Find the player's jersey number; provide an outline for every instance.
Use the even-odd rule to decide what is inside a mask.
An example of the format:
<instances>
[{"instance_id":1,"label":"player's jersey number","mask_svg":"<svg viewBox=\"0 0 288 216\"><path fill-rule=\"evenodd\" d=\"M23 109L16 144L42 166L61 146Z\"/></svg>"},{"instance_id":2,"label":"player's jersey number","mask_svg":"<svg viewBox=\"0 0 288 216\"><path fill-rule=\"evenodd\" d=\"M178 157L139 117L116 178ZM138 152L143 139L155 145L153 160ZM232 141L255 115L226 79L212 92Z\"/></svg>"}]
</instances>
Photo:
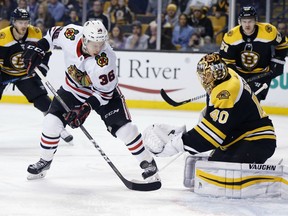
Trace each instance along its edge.
<instances>
[{"instance_id":1,"label":"player's jersey number","mask_svg":"<svg viewBox=\"0 0 288 216\"><path fill-rule=\"evenodd\" d=\"M112 82L115 78L115 74L113 70L111 71L107 74L102 74L104 75L99 76L101 86L102 85L106 85L110 82Z\"/></svg>"}]
</instances>

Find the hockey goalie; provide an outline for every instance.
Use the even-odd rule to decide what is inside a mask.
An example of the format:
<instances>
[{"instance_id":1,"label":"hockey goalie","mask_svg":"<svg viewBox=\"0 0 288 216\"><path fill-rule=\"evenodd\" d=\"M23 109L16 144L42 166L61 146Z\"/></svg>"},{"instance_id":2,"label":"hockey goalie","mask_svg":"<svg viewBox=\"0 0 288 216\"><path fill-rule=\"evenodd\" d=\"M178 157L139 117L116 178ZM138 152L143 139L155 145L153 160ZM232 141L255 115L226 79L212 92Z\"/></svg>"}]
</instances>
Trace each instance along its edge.
<instances>
[{"instance_id":1,"label":"hockey goalie","mask_svg":"<svg viewBox=\"0 0 288 216\"><path fill-rule=\"evenodd\" d=\"M148 149L154 154L159 157L167 157L172 156L180 152L189 152L190 154L186 160L184 175L184 186L191 188L195 193L212 196L240 198L251 197L263 197L280 196L288 199L288 168L281 165L272 165L264 164L274 153L276 146L276 137L273 124L267 115L263 110L255 94L244 80L231 69L227 67L225 63L217 53L208 54L201 58L197 65L197 74L201 83L207 94L206 106L201 113L201 116L197 125L187 132L185 126L177 127L165 124L154 124L145 129L144 134L144 142ZM200 157L196 154L209 151L209 156L205 157Z\"/></svg>"}]
</instances>

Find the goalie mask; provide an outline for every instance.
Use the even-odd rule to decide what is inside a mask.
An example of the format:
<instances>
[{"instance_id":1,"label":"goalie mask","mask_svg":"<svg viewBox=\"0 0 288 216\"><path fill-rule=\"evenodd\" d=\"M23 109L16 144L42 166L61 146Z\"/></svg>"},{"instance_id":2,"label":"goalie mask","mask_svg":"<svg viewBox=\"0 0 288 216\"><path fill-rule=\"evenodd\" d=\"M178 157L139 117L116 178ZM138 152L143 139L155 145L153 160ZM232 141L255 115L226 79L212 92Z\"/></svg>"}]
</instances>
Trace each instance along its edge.
<instances>
[{"instance_id":1,"label":"goalie mask","mask_svg":"<svg viewBox=\"0 0 288 216\"><path fill-rule=\"evenodd\" d=\"M228 69L224 61L223 61L218 53L210 53L201 58L197 65L197 74L202 86L208 94L210 94L213 88L219 83L227 77L228 73Z\"/></svg>"},{"instance_id":2,"label":"goalie mask","mask_svg":"<svg viewBox=\"0 0 288 216\"><path fill-rule=\"evenodd\" d=\"M86 21L83 27L83 50L90 55L97 55L101 51L104 46L105 43L108 39L108 33L105 27L101 21L98 20L94 21Z\"/></svg>"}]
</instances>

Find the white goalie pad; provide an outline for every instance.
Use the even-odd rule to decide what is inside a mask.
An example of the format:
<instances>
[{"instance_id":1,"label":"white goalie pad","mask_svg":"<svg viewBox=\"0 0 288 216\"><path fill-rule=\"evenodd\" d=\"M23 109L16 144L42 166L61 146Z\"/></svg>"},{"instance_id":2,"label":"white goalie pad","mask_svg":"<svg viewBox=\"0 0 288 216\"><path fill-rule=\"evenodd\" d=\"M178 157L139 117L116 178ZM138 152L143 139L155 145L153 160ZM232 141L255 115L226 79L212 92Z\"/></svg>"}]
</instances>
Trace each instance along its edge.
<instances>
[{"instance_id":1,"label":"white goalie pad","mask_svg":"<svg viewBox=\"0 0 288 216\"><path fill-rule=\"evenodd\" d=\"M216 162L197 160L195 163L192 179L189 181L194 183L190 188L197 194L208 196L216 197L239 198L247 198L258 197L262 198L273 197L280 197L284 199L288 199L288 168L282 165L262 164L246 164L236 163ZM186 163L185 168L190 168ZM184 179L185 181L185 174Z\"/></svg>"}]
</instances>

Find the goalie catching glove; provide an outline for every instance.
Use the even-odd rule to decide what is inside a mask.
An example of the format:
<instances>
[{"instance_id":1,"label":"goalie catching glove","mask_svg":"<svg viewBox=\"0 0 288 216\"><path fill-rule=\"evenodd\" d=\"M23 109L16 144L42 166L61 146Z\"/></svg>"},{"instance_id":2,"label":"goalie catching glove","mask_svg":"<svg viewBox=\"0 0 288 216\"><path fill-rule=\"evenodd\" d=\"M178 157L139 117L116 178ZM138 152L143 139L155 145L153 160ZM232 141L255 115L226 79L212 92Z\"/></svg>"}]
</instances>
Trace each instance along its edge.
<instances>
[{"instance_id":1,"label":"goalie catching glove","mask_svg":"<svg viewBox=\"0 0 288 216\"><path fill-rule=\"evenodd\" d=\"M82 104L84 105L78 105L73 108L75 109L73 109L64 115L65 120L70 127L72 128L76 128L82 125L83 124L90 113L91 109L91 106L87 103Z\"/></svg>"}]
</instances>

